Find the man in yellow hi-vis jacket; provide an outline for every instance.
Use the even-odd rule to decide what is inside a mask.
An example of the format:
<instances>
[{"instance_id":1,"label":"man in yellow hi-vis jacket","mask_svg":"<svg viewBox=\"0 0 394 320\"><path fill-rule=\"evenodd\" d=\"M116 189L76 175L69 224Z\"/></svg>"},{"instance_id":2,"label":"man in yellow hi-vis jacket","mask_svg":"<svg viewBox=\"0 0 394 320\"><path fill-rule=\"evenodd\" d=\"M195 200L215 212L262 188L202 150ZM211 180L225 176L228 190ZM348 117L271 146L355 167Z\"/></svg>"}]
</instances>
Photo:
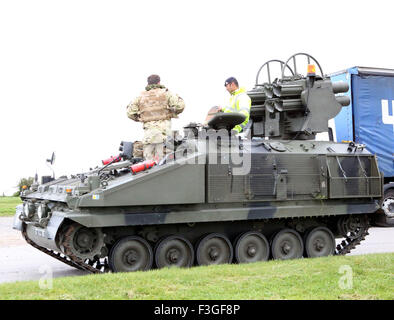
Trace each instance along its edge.
<instances>
[{"instance_id":1,"label":"man in yellow hi-vis jacket","mask_svg":"<svg viewBox=\"0 0 394 320\"><path fill-rule=\"evenodd\" d=\"M251 104L251 98L246 94L246 89L242 87L240 89L237 79L233 77L229 77L225 82L225 86L227 90L231 95L229 105L221 108L221 112L238 112L245 115L246 118L244 122L239 125L237 125L232 129L239 133L242 132L249 121Z\"/></svg>"}]
</instances>

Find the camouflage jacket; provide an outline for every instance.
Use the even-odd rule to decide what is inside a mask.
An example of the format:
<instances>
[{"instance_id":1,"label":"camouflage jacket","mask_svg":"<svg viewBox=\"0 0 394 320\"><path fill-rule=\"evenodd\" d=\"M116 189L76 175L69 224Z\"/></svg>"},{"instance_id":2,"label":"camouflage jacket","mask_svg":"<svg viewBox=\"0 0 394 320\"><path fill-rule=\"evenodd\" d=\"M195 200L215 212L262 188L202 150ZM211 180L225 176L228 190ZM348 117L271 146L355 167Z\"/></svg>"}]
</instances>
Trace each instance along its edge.
<instances>
[{"instance_id":1,"label":"camouflage jacket","mask_svg":"<svg viewBox=\"0 0 394 320\"><path fill-rule=\"evenodd\" d=\"M149 85L144 92L127 106L127 116L131 119L135 121L143 122L144 133L143 144L162 143L171 133L171 118L177 118L177 115L183 111L185 106L183 99L177 95L172 93L162 85Z\"/></svg>"},{"instance_id":2,"label":"camouflage jacket","mask_svg":"<svg viewBox=\"0 0 394 320\"><path fill-rule=\"evenodd\" d=\"M172 118L177 118L179 113L180 113L184 110L185 104L182 98L175 94L172 94L168 89L161 85L148 85L143 93L127 106L127 114L129 118L135 121L146 122L162 120L168 120Z\"/></svg>"}]
</instances>

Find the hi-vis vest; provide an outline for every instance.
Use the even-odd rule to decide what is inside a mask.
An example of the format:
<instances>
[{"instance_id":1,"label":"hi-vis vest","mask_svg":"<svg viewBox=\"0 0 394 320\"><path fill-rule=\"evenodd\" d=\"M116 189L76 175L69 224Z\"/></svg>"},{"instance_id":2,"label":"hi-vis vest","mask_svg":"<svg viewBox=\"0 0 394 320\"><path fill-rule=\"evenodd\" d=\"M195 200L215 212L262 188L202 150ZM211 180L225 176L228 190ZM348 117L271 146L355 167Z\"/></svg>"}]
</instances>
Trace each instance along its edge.
<instances>
[{"instance_id":1,"label":"hi-vis vest","mask_svg":"<svg viewBox=\"0 0 394 320\"><path fill-rule=\"evenodd\" d=\"M245 88L239 88L239 89L233 92L230 99L229 106L224 108L222 112L238 112L244 114L246 118L244 122L241 124L234 127L233 130L236 130L237 132L241 132L245 127L249 121L251 104L251 100L249 96L247 95L246 90Z\"/></svg>"},{"instance_id":2,"label":"hi-vis vest","mask_svg":"<svg viewBox=\"0 0 394 320\"><path fill-rule=\"evenodd\" d=\"M167 120L171 119L172 115L171 111L167 108L168 104L167 89L157 88L142 92L140 98L140 104L139 108L140 114L140 122L147 122L161 120Z\"/></svg>"}]
</instances>

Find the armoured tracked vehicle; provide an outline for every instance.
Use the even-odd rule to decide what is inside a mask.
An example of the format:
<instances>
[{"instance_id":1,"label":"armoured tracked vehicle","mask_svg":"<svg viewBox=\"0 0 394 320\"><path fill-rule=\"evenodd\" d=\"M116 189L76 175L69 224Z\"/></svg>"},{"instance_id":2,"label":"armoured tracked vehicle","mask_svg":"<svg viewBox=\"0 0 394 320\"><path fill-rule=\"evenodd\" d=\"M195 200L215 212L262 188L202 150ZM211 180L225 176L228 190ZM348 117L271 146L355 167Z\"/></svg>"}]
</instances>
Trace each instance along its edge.
<instances>
[{"instance_id":1,"label":"armoured tracked vehicle","mask_svg":"<svg viewBox=\"0 0 394 320\"><path fill-rule=\"evenodd\" d=\"M323 72L317 61L308 54L296 54L286 61L272 60L264 64L259 71L266 70L268 82L256 84L248 93L252 101L250 121L243 135L236 135L231 129L245 118L235 113L213 115L206 125L192 123L185 127L183 136L175 136L168 140L166 157L159 163L147 162L133 157L133 143L122 142L122 153L105 161L103 166L71 177L63 177L41 184L37 183L21 194L23 204L17 207L13 228L20 230L28 243L55 258L74 267L95 273L109 271L132 271L175 266L184 267L236 262L244 263L274 259L287 259L346 254L362 241L368 233L370 217L378 209L382 194L382 178L377 166L377 159L366 150L364 145L315 140L316 133L328 131L328 121L349 103L346 97L337 95L348 90L345 83L333 83ZM297 59L300 55L317 64L320 74L316 74L312 67L305 76L297 73ZM274 63L280 63L281 75L271 82L270 66Z\"/></svg>"}]
</instances>

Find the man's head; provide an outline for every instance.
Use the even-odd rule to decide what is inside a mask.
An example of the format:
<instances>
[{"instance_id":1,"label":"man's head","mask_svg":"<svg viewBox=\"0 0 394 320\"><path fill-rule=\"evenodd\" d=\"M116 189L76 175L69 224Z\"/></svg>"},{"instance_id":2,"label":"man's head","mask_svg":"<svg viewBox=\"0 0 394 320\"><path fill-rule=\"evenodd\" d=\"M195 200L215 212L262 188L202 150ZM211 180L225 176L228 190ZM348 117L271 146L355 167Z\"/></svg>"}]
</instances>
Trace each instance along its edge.
<instances>
[{"instance_id":1,"label":"man's head","mask_svg":"<svg viewBox=\"0 0 394 320\"><path fill-rule=\"evenodd\" d=\"M226 89L230 94L238 89L239 85L237 79L233 77L229 77L225 82L225 87Z\"/></svg>"},{"instance_id":2,"label":"man's head","mask_svg":"<svg viewBox=\"0 0 394 320\"><path fill-rule=\"evenodd\" d=\"M147 79L148 83L148 85L156 84L160 84L160 76L155 74L150 75Z\"/></svg>"}]
</instances>

